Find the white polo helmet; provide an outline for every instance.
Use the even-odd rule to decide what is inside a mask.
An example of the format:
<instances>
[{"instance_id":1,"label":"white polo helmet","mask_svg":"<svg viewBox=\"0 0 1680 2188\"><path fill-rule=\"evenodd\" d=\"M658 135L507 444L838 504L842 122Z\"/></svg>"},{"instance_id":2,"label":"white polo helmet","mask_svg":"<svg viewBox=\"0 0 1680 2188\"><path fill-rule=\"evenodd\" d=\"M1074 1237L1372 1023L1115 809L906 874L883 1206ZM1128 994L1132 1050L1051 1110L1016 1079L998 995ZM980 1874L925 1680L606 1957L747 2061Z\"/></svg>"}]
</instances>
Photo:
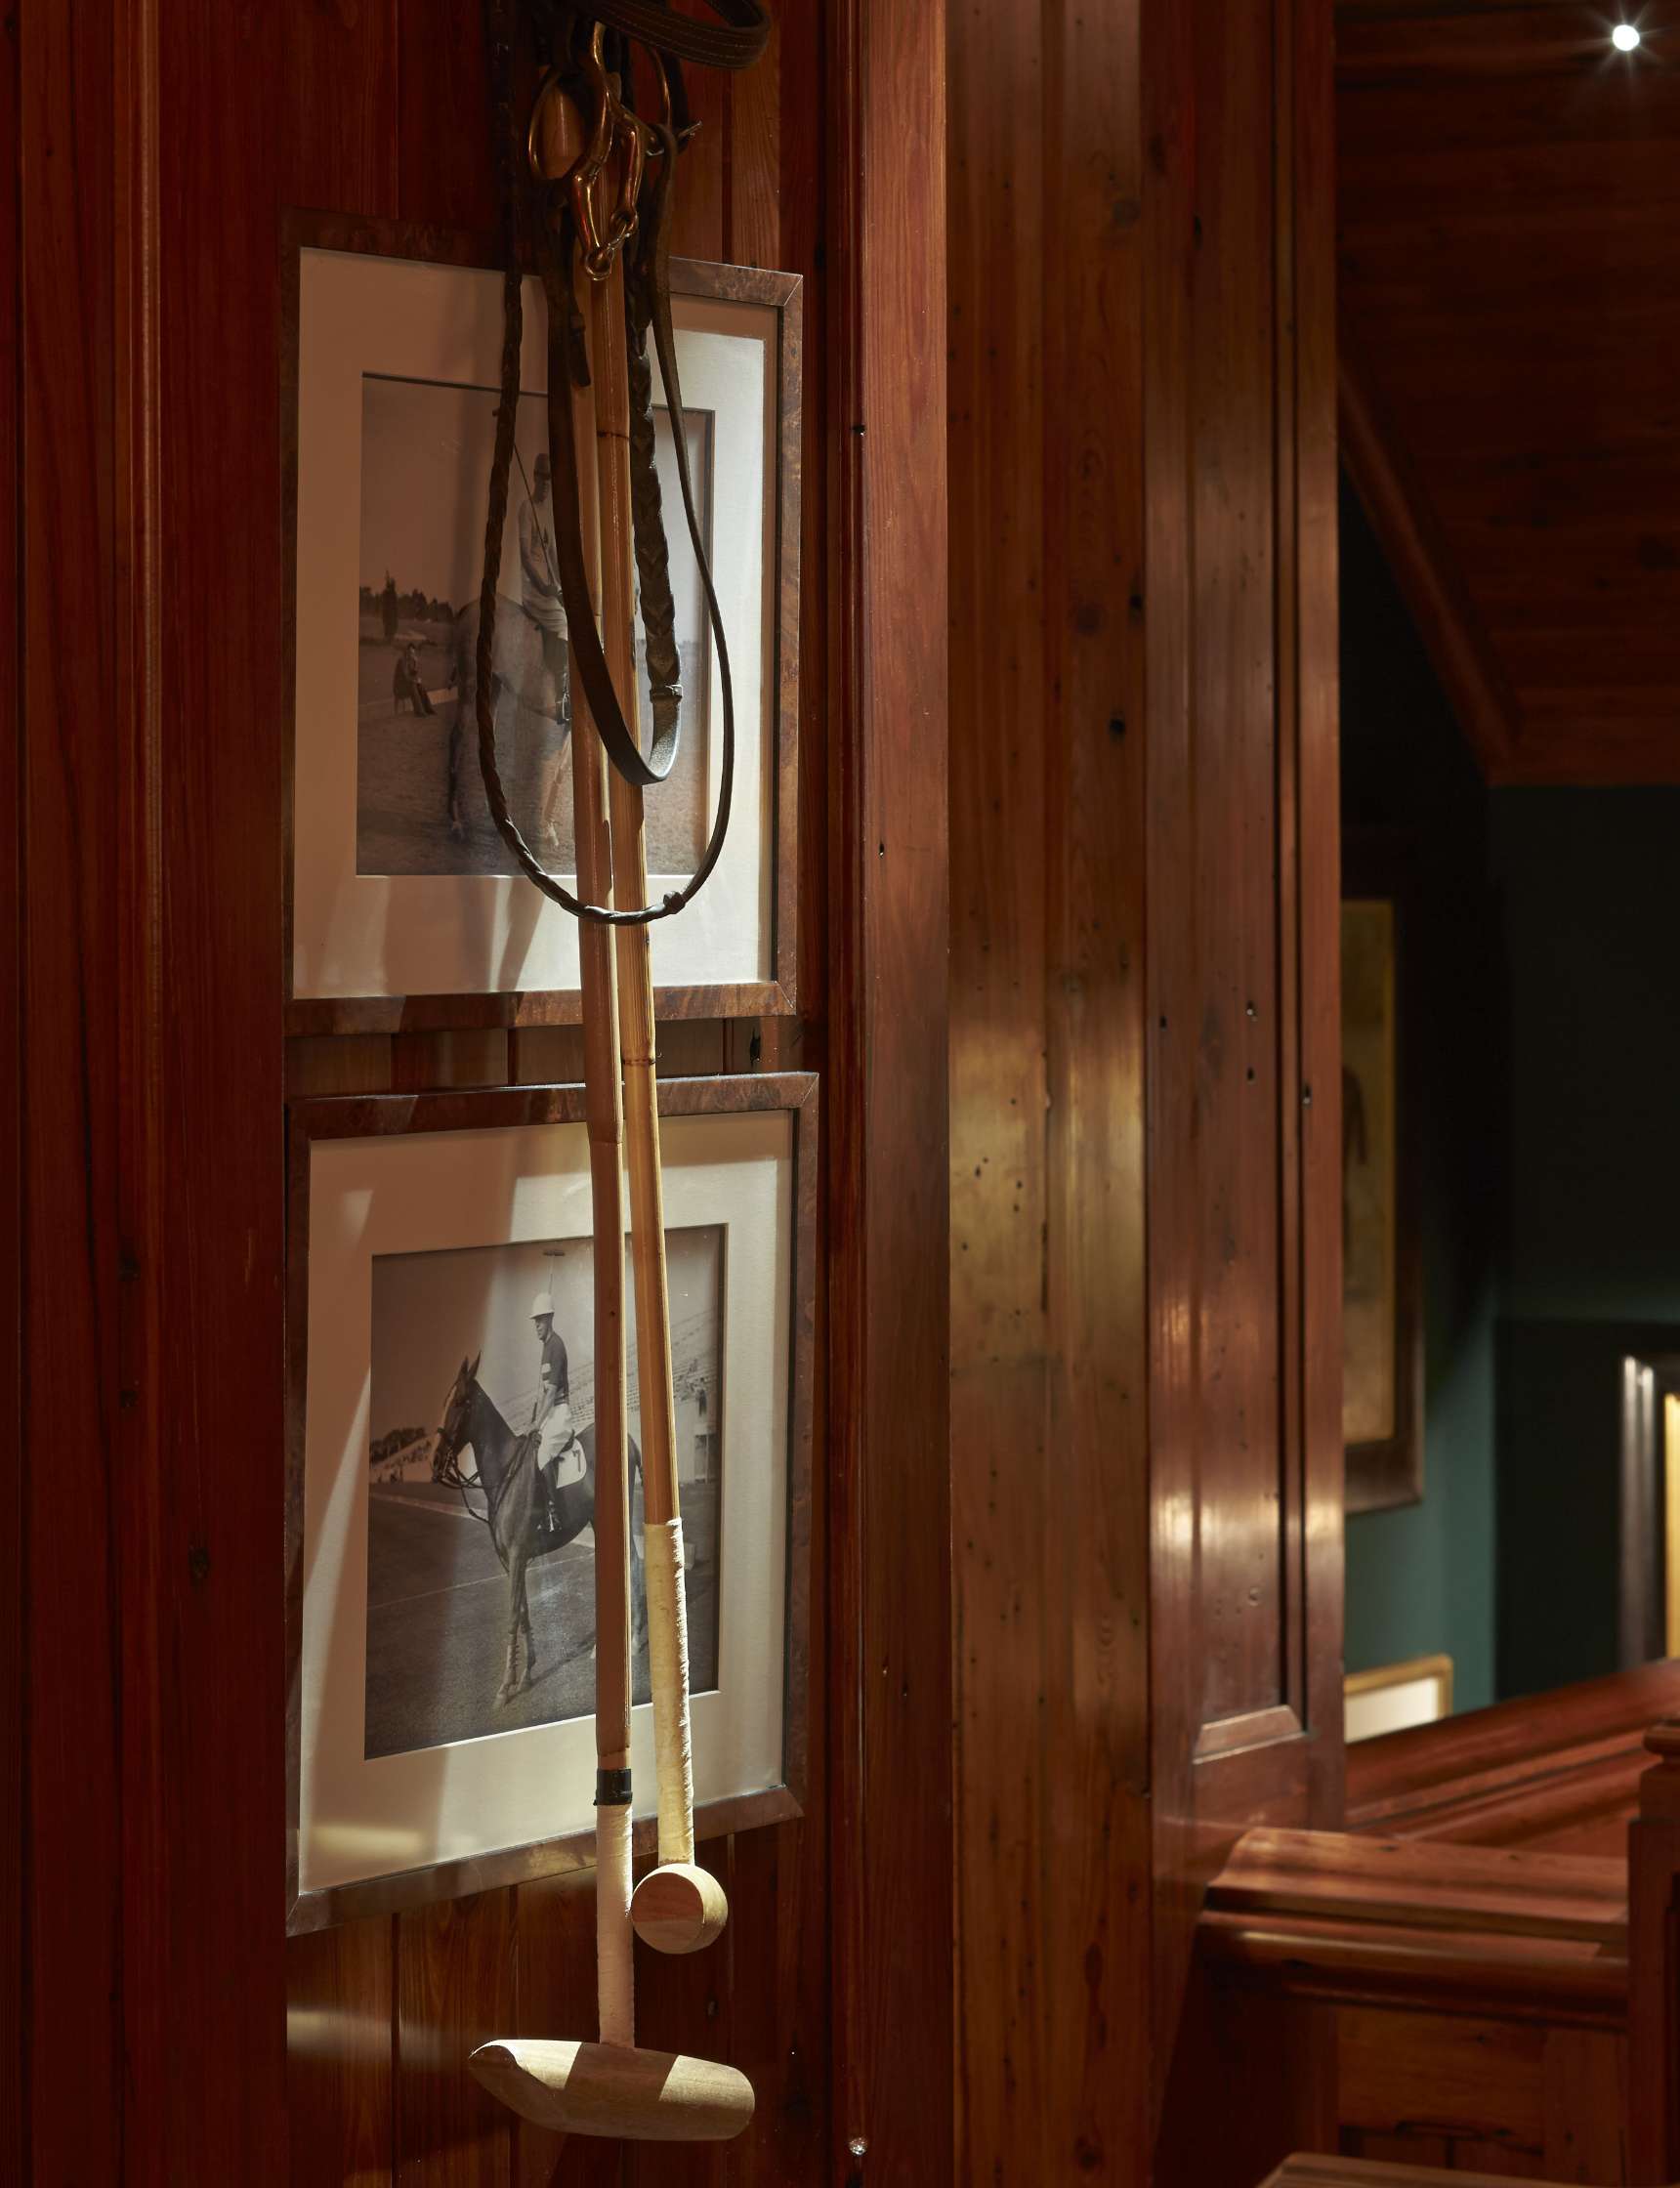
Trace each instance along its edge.
<instances>
[{"instance_id":1,"label":"white polo helmet","mask_svg":"<svg viewBox=\"0 0 1680 2188\"><path fill-rule=\"evenodd\" d=\"M534 1320L546 1317L551 1318L556 1314L552 1294L545 1290L538 1293L533 1300L530 1310L530 1319Z\"/></svg>"}]
</instances>

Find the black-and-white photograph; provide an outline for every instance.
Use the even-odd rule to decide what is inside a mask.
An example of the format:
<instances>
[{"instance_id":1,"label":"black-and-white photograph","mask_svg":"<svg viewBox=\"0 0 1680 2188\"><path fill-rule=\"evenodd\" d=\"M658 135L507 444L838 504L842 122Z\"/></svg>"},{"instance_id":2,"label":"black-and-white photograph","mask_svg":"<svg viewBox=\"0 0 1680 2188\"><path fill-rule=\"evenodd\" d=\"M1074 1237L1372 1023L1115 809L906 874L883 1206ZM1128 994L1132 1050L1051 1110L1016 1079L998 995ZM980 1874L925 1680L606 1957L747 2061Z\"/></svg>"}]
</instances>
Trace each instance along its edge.
<instances>
[{"instance_id":1,"label":"black-and-white photograph","mask_svg":"<svg viewBox=\"0 0 1680 2188\"><path fill-rule=\"evenodd\" d=\"M480 769L474 691L480 594L497 397L494 389L364 374L362 388L357 753L357 863L359 874L495 875L518 870L491 819ZM554 503L544 397L520 399L494 632L497 762L515 821L528 846L553 872L575 869L568 744L571 717L569 655L554 543ZM653 873L687 874L695 866L708 823L709 634L697 566L684 520L669 411L656 408L655 437L683 685L682 744L672 775L646 797L649 864ZM691 407L685 414L696 506L709 540L712 503L712 415ZM647 718L645 652L638 613L636 653L640 703Z\"/></svg>"},{"instance_id":2,"label":"black-and-white photograph","mask_svg":"<svg viewBox=\"0 0 1680 2188\"><path fill-rule=\"evenodd\" d=\"M373 1261L366 1620L365 1753L370 1759L586 1715L594 1704L594 1368L590 1240L580 1239L378 1256ZM693 1691L704 1694L718 1682L724 1227L709 1225L667 1232L679 1483L687 1562L685 1577ZM628 1285L634 1700L650 1699L634 1312Z\"/></svg>"}]
</instances>

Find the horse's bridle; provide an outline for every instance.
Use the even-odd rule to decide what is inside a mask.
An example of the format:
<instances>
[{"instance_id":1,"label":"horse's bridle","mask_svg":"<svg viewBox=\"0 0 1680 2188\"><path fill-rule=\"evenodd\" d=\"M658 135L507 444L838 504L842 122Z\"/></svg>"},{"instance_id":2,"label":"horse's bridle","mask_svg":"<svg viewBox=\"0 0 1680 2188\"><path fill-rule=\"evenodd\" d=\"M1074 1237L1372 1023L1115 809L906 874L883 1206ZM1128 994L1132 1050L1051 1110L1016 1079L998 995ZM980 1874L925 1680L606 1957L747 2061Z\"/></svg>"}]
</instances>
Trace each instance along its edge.
<instances>
[{"instance_id":1,"label":"horse's bridle","mask_svg":"<svg viewBox=\"0 0 1680 2188\"><path fill-rule=\"evenodd\" d=\"M763 0L710 0L718 23L676 15L663 0L592 0L583 15L545 0L524 0L543 77L526 130L515 129L512 86L517 0L484 0L496 163L502 207L504 338L482 581L474 693L481 767L491 817L520 868L545 896L580 919L617 926L645 924L679 912L701 889L720 858L733 807L735 738L733 684L724 626L693 487L669 293L670 212L678 152L693 133L682 76L684 60L726 68L744 68L764 51L771 24ZM648 336L651 334L669 408L682 502L719 663L723 721L718 807L703 855L689 881L653 905L621 908L583 903L550 874L525 841L507 803L495 748L493 650L498 578L516 427L524 319L522 239L529 233L548 304L548 422L559 582L577 679L611 764L625 780L647 788L668 778L680 746L682 685L655 443ZM590 379L582 324L570 281L575 246L590 279L606 279L615 254L623 254L634 543L651 693L652 739L645 755L608 667L590 588L570 392ZM574 99L584 117L585 152L564 175L542 171L538 131L545 100ZM635 111L629 77L629 41L643 44L651 57L660 111L651 122ZM609 204L609 161L622 162L615 202Z\"/></svg>"}]
</instances>

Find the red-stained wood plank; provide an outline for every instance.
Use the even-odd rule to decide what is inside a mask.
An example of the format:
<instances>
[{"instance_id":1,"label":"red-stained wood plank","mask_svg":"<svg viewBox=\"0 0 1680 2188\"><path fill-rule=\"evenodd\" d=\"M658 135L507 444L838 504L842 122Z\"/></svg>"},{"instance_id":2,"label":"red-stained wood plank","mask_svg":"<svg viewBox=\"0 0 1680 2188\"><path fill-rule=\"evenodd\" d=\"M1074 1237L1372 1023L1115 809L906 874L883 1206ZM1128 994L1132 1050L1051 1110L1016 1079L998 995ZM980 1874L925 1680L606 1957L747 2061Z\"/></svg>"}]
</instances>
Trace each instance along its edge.
<instances>
[{"instance_id":1,"label":"red-stained wood plank","mask_svg":"<svg viewBox=\"0 0 1680 2188\"><path fill-rule=\"evenodd\" d=\"M778 125L780 238L779 265L803 276L799 751L798 989L803 1023L779 1037L781 1061L798 1068L820 1068L825 1028L827 863L828 585L829 382L827 332L831 317L824 247L827 236L824 152L826 11L815 2L779 21L775 43L779 84Z\"/></svg>"},{"instance_id":2,"label":"red-stained wood plank","mask_svg":"<svg viewBox=\"0 0 1680 2188\"><path fill-rule=\"evenodd\" d=\"M399 195L398 122L399 48L399 0L295 0L278 13L275 24L280 44L280 91L287 122L281 139L280 200L284 206L351 212L373 217L397 217Z\"/></svg>"},{"instance_id":3,"label":"red-stained wood plank","mask_svg":"<svg viewBox=\"0 0 1680 2188\"><path fill-rule=\"evenodd\" d=\"M291 2188L389 2188L394 2163L393 2016L395 1921L384 1915L291 1939L286 1950L287 2085Z\"/></svg>"},{"instance_id":4,"label":"red-stained wood plank","mask_svg":"<svg viewBox=\"0 0 1680 2188\"><path fill-rule=\"evenodd\" d=\"M0 1089L0 1236L6 1242L0 1265L0 1385L5 1391L0 1428L10 1448L21 1449L23 1380L21 1340L23 1175L21 1150L21 837L20 781L20 718L22 690L18 549L21 533L20 460L21 363L21 168L18 39L11 35L0 48L0 144L13 148L0 164L0 839L7 868L0 882L0 1052L8 1059ZM24 1825L27 1780L25 1738L25 1470L16 1467L0 1500L0 2170L22 2181L26 2151Z\"/></svg>"},{"instance_id":5,"label":"red-stained wood plank","mask_svg":"<svg viewBox=\"0 0 1680 2188\"><path fill-rule=\"evenodd\" d=\"M482 8L449 0L398 0L399 217L407 221L490 233L498 227Z\"/></svg>"},{"instance_id":6,"label":"red-stained wood plank","mask_svg":"<svg viewBox=\"0 0 1680 2188\"><path fill-rule=\"evenodd\" d=\"M1145 1162L1147 966L1143 846L1147 744L1141 731L1147 689L1139 607L1145 583L1143 126L1137 4L1093 13L1071 0L1049 15L1045 387L1053 393L1046 480L1047 775L1046 1067L1049 1551L1044 1587L1056 1614L1046 1697L1045 1854L1052 1894L1053 1969L1045 1989L1053 2171L1142 2169L1149 2141L1149 2083L1142 2055L1121 2032L1147 2025L1150 1993L1148 1648L1149 1511Z\"/></svg>"},{"instance_id":7,"label":"red-stained wood plank","mask_svg":"<svg viewBox=\"0 0 1680 2188\"><path fill-rule=\"evenodd\" d=\"M947 1065L946 600L944 5L904 9L892 0L836 0L828 57L830 330L835 568L830 828L830 1445L835 2083L830 2177L849 2178L855 2142L889 2180L943 2180L951 2172L952 2000L949 1600Z\"/></svg>"},{"instance_id":8,"label":"red-stained wood plank","mask_svg":"<svg viewBox=\"0 0 1680 2188\"><path fill-rule=\"evenodd\" d=\"M273 989L281 938L281 879L273 830L281 803L281 690L280 474L277 101L235 94L253 65L247 22L210 0L156 11L157 507L148 584L155 593L155 696L143 728L135 881L123 916L145 947L145 976L127 990L142 1067L120 1091L130 1134L125 1214L143 1300L131 1479L146 1486L140 1521L124 1535L124 1656L147 1664L148 1698L131 1667L125 1698L125 1758L147 1775L125 1829L151 1822L130 1870L128 2042L135 2087L157 2114L144 2140L147 2179L278 2178L285 2165L283 1867L285 1666L276 1550L276 1490L283 1477L282 1041Z\"/></svg>"},{"instance_id":9,"label":"red-stained wood plank","mask_svg":"<svg viewBox=\"0 0 1680 2188\"><path fill-rule=\"evenodd\" d=\"M21 1157L24 1177L21 1452L27 1629L22 1667L29 1747L25 1842L27 2158L35 2180L117 2180L123 2171L122 1818L114 1527L119 1500L115 1069L117 771L110 746L118 714L113 440L115 105L113 9L30 7L8 23L7 67L17 67L21 125L6 144L21 200L21 647L6 654L21 711L20 819L26 909L22 941Z\"/></svg>"},{"instance_id":10,"label":"red-stained wood plank","mask_svg":"<svg viewBox=\"0 0 1680 2188\"><path fill-rule=\"evenodd\" d=\"M1241 1824L1339 1819L1340 1371L1328 1344L1339 1325L1337 1081L1333 306L1331 299L1328 11L1324 0L1280 0L1260 16L1231 5L1152 8L1146 20L1146 221L1152 269L1145 318L1149 547L1140 604L1147 645L1150 1227L1153 1709L1157 2075L1172 2061L1200 1889Z\"/></svg>"},{"instance_id":11,"label":"red-stained wood plank","mask_svg":"<svg viewBox=\"0 0 1680 2188\"><path fill-rule=\"evenodd\" d=\"M821 1688L815 1681L812 1694L814 1776L807 1788L807 1817L796 1823L735 1835L726 1874L731 1900L733 1974L731 2059L751 2081L755 2093L755 2121L745 2135L728 2149L725 2176L731 2188L799 2188L824 2178L828 2057L826 2043L827 1934L820 1758Z\"/></svg>"},{"instance_id":12,"label":"red-stained wood plank","mask_svg":"<svg viewBox=\"0 0 1680 2188\"><path fill-rule=\"evenodd\" d=\"M677 179L672 226L673 250L678 254L711 262L732 258L730 209L732 147L732 105L735 85L732 73L692 66L684 70L692 116L699 128L682 154ZM696 0L678 0L679 11L703 18L708 11Z\"/></svg>"},{"instance_id":13,"label":"red-stained wood plank","mask_svg":"<svg viewBox=\"0 0 1680 2188\"><path fill-rule=\"evenodd\" d=\"M1049 1546L1058 1531L1045 1494L1048 1384L1045 1284L1046 746L1050 707L1045 639L1045 294L1039 260L1045 226L1045 112L1020 89L1042 75L1044 32L1038 14L1003 3L967 14L949 41L948 131L951 835L951 1428L954 1638L957 1672L958 2177L1052 2178L1056 2133L1040 1970L1053 1987L1061 1957L1050 1920L1056 1886L1044 1864L1046 1772L1053 1768L1044 1702L1059 1606L1050 1596Z\"/></svg>"},{"instance_id":14,"label":"red-stained wood plank","mask_svg":"<svg viewBox=\"0 0 1680 2188\"><path fill-rule=\"evenodd\" d=\"M781 18L776 17L766 52L751 68L736 75L730 84L731 144L728 255L732 263L768 268L781 267L781 197L784 178L781 156Z\"/></svg>"},{"instance_id":15,"label":"red-stained wood plank","mask_svg":"<svg viewBox=\"0 0 1680 2188\"><path fill-rule=\"evenodd\" d=\"M477 2044L516 2027L516 1891L509 1889L407 1911L397 1919L396 2043L397 2188L512 2188L514 2118L472 2079L465 2062Z\"/></svg>"}]
</instances>

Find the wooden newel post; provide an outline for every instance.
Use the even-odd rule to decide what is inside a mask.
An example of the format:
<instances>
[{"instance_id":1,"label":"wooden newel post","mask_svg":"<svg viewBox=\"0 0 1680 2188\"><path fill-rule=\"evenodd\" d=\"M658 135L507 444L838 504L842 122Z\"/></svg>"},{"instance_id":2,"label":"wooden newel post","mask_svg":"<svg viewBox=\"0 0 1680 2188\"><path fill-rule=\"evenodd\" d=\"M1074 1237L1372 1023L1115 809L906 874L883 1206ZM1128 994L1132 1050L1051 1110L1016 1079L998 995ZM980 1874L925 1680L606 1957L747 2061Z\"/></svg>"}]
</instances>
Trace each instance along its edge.
<instances>
[{"instance_id":1,"label":"wooden newel post","mask_svg":"<svg viewBox=\"0 0 1680 2188\"><path fill-rule=\"evenodd\" d=\"M1664 1721L1648 1732L1645 1745L1658 1759L1640 1780L1638 1815L1628 1828L1629 2054L1627 2157L1629 2188L1655 2188L1680 2177L1680 1721Z\"/></svg>"}]
</instances>

